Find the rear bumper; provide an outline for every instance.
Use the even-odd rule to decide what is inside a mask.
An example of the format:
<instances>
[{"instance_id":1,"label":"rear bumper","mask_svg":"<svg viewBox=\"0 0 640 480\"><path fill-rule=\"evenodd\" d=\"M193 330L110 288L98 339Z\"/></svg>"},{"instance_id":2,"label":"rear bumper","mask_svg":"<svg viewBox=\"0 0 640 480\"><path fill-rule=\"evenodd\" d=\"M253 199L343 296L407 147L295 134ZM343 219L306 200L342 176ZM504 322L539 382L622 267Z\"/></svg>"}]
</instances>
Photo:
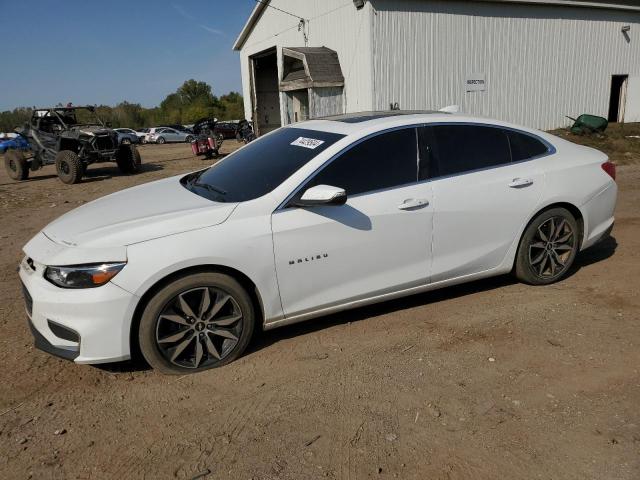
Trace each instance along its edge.
<instances>
[{"instance_id":1,"label":"rear bumper","mask_svg":"<svg viewBox=\"0 0 640 480\"><path fill-rule=\"evenodd\" d=\"M614 223L614 211L616 206L618 189L615 182L611 182L607 187L581 207L584 222L585 232L583 243L581 249L587 249L606 237L611 233Z\"/></svg>"}]
</instances>

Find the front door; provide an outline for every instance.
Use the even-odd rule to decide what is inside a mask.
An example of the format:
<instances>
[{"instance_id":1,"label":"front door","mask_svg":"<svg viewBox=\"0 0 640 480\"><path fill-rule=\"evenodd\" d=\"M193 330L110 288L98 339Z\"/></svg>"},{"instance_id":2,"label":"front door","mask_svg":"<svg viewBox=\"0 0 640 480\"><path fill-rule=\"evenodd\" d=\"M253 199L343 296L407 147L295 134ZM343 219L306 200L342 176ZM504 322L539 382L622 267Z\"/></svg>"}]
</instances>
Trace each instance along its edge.
<instances>
[{"instance_id":1,"label":"front door","mask_svg":"<svg viewBox=\"0 0 640 480\"><path fill-rule=\"evenodd\" d=\"M180 141L180 136L178 132L176 130L172 129L166 129L165 134L164 134L168 142L176 142Z\"/></svg>"},{"instance_id":2,"label":"front door","mask_svg":"<svg viewBox=\"0 0 640 480\"><path fill-rule=\"evenodd\" d=\"M430 183L417 184L416 128L406 128L374 136L360 143L343 153L308 182L296 195L301 195L306 189L316 185L330 185L346 189L348 199L346 205L301 208L291 207L276 211L272 217L273 238L277 277L285 315L290 317L358 300L427 284L429 273L432 217Z\"/></svg>"}]
</instances>

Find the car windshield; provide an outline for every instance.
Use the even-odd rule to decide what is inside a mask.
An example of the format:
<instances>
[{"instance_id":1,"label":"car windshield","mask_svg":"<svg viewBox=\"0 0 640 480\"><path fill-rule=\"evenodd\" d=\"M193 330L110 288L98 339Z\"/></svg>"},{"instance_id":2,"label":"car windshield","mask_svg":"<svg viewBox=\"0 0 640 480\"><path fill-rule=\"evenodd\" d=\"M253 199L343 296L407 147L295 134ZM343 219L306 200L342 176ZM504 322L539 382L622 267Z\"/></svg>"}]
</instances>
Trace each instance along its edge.
<instances>
[{"instance_id":1,"label":"car windshield","mask_svg":"<svg viewBox=\"0 0 640 480\"><path fill-rule=\"evenodd\" d=\"M197 194L217 202L242 202L260 197L270 192L313 158L345 136L328 132L294 128L282 128L266 136L261 137L243 147L224 160L207 169L187 175L181 181L184 187Z\"/></svg>"}]
</instances>

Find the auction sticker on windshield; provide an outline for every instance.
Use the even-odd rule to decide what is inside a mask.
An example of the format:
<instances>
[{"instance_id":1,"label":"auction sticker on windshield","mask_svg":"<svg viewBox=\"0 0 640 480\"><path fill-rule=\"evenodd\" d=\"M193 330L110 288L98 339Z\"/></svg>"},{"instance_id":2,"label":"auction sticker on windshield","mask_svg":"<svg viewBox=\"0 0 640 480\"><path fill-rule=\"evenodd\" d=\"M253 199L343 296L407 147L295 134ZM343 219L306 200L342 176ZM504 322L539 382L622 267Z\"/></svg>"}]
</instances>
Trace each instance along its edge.
<instances>
[{"instance_id":1,"label":"auction sticker on windshield","mask_svg":"<svg viewBox=\"0 0 640 480\"><path fill-rule=\"evenodd\" d=\"M294 146L298 146L310 149L315 149L325 142L322 140L315 139L303 137L299 137L290 144Z\"/></svg>"}]
</instances>

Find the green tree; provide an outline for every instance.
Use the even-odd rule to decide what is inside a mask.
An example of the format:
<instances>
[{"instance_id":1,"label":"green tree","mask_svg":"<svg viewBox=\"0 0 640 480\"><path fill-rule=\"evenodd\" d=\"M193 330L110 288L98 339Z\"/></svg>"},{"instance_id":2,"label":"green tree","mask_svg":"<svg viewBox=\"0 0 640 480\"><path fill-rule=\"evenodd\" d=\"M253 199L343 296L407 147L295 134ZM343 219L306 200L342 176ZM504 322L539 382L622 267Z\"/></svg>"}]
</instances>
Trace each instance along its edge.
<instances>
[{"instance_id":1,"label":"green tree","mask_svg":"<svg viewBox=\"0 0 640 480\"><path fill-rule=\"evenodd\" d=\"M171 123L190 124L203 117L216 117L220 120L240 119L244 117L244 109L242 96L236 92L231 92L218 98L214 96L212 88L205 82L189 79L182 84L176 91L167 95L158 107L144 108L140 104L123 101L114 106L101 105L96 108L97 113L104 122L109 122L115 127L141 128ZM0 112L0 132L11 132L17 127L23 126L30 118L33 109L23 107L8 111Z\"/></svg>"},{"instance_id":2,"label":"green tree","mask_svg":"<svg viewBox=\"0 0 640 480\"><path fill-rule=\"evenodd\" d=\"M182 86L177 89L176 93L180 99L183 105L190 105L198 102L202 102L213 105L216 100L212 92L211 86L203 82L191 79L184 82Z\"/></svg>"}]
</instances>

